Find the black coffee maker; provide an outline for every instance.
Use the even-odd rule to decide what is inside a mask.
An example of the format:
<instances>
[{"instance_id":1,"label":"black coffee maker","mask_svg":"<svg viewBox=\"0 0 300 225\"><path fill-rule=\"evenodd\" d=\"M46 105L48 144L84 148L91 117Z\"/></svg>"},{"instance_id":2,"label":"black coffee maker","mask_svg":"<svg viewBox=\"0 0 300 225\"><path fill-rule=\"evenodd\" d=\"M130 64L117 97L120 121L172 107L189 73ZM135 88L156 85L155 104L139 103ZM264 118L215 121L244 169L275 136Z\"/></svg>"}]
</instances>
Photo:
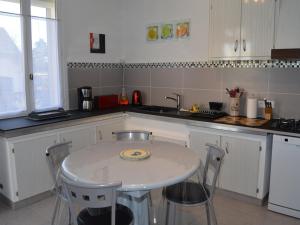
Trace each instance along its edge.
<instances>
[{"instance_id":1,"label":"black coffee maker","mask_svg":"<svg viewBox=\"0 0 300 225\"><path fill-rule=\"evenodd\" d=\"M82 111L91 111L93 108L92 90L92 88L88 86L86 86L78 88L78 109Z\"/></svg>"}]
</instances>

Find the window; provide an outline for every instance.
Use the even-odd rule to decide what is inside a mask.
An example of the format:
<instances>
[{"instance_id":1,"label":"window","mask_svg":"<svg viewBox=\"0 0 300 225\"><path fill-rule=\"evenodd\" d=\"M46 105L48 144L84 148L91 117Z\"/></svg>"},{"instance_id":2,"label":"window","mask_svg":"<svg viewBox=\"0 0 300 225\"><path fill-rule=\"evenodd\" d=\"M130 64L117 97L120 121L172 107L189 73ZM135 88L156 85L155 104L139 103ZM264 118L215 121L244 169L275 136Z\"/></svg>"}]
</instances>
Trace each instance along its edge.
<instances>
[{"instance_id":1,"label":"window","mask_svg":"<svg viewBox=\"0 0 300 225\"><path fill-rule=\"evenodd\" d=\"M58 39L55 0L0 0L0 118L16 115L22 115L34 110L43 110L60 107L62 105L60 83L60 69Z\"/></svg>"}]
</instances>

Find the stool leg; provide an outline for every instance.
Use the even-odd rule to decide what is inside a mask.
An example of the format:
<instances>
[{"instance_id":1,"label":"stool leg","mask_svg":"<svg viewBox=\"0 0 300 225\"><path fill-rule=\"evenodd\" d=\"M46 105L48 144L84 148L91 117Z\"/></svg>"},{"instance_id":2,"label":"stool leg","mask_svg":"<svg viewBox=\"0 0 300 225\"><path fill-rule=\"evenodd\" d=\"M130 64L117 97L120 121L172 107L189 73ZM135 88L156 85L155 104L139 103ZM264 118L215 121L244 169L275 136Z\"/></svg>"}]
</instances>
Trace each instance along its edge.
<instances>
[{"instance_id":1,"label":"stool leg","mask_svg":"<svg viewBox=\"0 0 300 225\"><path fill-rule=\"evenodd\" d=\"M211 202L210 207L210 208L212 219L214 220L213 223L214 221L214 225L218 225L218 224L215 212L214 206Z\"/></svg>"},{"instance_id":2,"label":"stool leg","mask_svg":"<svg viewBox=\"0 0 300 225\"><path fill-rule=\"evenodd\" d=\"M205 204L205 205L207 217L207 224L210 225L211 225L211 219L210 206L208 202Z\"/></svg>"},{"instance_id":3,"label":"stool leg","mask_svg":"<svg viewBox=\"0 0 300 225\"><path fill-rule=\"evenodd\" d=\"M176 212L176 205L168 201L167 200L167 205L166 220L166 225L175 225L175 221L177 220L175 220Z\"/></svg>"},{"instance_id":4,"label":"stool leg","mask_svg":"<svg viewBox=\"0 0 300 225\"><path fill-rule=\"evenodd\" d=\"M57 195L56 197L54 210L53 213L51 221L51 225L54 225L56 217L58 210L59 203L60 201L60 197Z\"/></svg>"}]
</instances>

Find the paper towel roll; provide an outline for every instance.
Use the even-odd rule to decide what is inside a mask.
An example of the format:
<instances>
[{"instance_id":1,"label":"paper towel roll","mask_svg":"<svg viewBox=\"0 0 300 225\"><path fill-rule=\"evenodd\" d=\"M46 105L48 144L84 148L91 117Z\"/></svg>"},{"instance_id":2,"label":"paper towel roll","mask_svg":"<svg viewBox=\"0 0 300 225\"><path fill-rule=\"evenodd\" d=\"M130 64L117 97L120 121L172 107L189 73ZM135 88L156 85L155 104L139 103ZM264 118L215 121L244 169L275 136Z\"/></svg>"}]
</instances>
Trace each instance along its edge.
<instances>
[{"instance_id":1,"label":"paper towel roll","mask_svg":"<svg viewBox=\"0 0 300 225\"><path fill-rule=\"evenodd\" d=\"M247 118L257 118L257 99L255 98L248 98L247 101Z\"/></svg>"}]
</instances>

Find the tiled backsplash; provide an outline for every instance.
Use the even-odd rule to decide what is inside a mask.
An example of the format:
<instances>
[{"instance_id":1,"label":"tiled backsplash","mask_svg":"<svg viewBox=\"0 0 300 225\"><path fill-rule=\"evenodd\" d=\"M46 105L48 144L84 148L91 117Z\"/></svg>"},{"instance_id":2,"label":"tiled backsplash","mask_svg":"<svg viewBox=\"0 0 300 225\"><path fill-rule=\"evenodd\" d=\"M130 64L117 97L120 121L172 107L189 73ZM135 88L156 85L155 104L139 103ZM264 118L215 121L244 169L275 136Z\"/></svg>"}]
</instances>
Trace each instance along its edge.
<instances>
[{"instance_id":1,"label":"tiled backsplash","mask_svg":"<svg viewBox=\"0 0 300 225\"><path fill-rule=\"evenodd\" d=\"M245 89L246 94L242 99L242 114L244 114L246 108L245 103L246 96L254 96L262 99L265 97L275 101L275 108L274 113L275 117L300 118L300 68L238 68L210 67L178 66L135 66L125 65L124 72L124 83L130 100L132 91L136 89L141 90L143 95L144 104L168 106L174 107L175 103L171 101L166 101L163 96L171 96L173 92L177 92L183 95L183 106L189 108L194 102L208 108L208 101L221 101L225 103L225 111L229 98L226 93L225 88L232 88L238 86ZM123 74L122 67L115 66L103 67L96 67L92 66L87 68L86 66L81 67L77 66L69 67L69 82L70 108L77 108L77 88L86 85L93 86L93 95L108 94L120 94L123 82Z\"/></svg>"},{"instance_id":2,"label":"tiled backsplash","mask_svg":"<svg viewBox=\"0 0 300 225\"><path fill-rule=\"evenodd\" d=\"M141 90L143 94L145 104L148 104L174 107L176 103L164 99L164 96L171 96L173 92L177 92L183 95L183 107L188 108L195 103L202 105L204 107L208 107L208 101L220 101L225 103L226 112L229 98L225 90L226 87L231 88L238 86L244 89L246 93L242 98L241 114L245 114L246 108L245 102L247 96L254 96L260 99L267 98L275 101L274 117L300 118L300 68L126 68L124 76L125 85L128 93L135 89Z\"/></svg>"},{"instance_id":3,"label":"tiled backsplash","mask_svg":"<svg viewBox=\"0 0 300 225\"><path fill-rule=\"evenodd\" d=\"M70 109L75 109L78 107L77 102L78 101L77 94L77 88L83 86L91 86L92 88L93 96L111 94L119 94L122 88L123 82L123 72L122 68L110 67L112 68L69 68L68 71L69 93L69 105Z\"/></svg>"}]
</instances>

